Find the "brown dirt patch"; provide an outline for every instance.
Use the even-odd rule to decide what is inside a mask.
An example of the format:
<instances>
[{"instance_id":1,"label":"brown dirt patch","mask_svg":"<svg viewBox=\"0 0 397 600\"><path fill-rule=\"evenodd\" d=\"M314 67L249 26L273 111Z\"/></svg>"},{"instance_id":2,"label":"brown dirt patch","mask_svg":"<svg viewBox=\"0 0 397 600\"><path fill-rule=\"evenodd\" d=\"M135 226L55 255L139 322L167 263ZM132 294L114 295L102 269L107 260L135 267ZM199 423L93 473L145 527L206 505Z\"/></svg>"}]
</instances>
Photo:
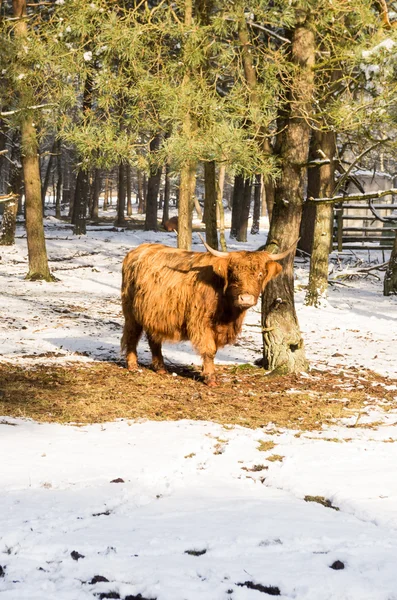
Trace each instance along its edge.
<instances>
[{"instance_id":1,"label":"brown dirt patch","mask_svg":"<svg viewBox=\"0 0 397 600\"><path fill-rule=\"evenodd\" d=\"M209 388L201 382L197 369L176 369L177 377L170 374L161 376L143 367L139 373L131 373L118 364L93 362L86 364L72 364L68 366L46 365L23 367L4 363L0 365L0 414L4 416L27 417L40 421L85 423L110 421L119 418L133 419L172 420L186 419L214 421L223 424L234 424L250 427L261 427L272 423L276 426L311 430L336 421L343 417L354 417L354 426L361 426L360 420L370 408L376 406L388 410L397 408L396 391L386 389L393 381L368 371L348 370L327 372L313 371L308 375L269 377L262 369L248 365L218 367L219 387Z\"/></svg>"}]
</instances>

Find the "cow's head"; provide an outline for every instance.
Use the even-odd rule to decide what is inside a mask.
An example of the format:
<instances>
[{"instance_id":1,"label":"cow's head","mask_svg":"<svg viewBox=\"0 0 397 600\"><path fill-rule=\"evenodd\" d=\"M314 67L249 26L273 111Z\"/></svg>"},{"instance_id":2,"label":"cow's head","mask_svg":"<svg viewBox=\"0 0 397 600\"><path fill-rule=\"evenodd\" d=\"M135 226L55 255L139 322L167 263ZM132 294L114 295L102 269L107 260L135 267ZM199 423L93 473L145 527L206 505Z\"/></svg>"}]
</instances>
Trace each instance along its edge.
<instances>
[{"instance_id":1,"label":"cow's head","mask_svg":"<svg viewBox=\"0 0 397 600\"><path fill-rule=\"evenodd\" d=\"M282 270L282 266L275 261L281 260L293 251L296 245L296 242L285 252L278 254L273 254L263 251L256 251L252 252L244 251L233 252L229 253L216 251L204 242L208 251L219 259L216 263L216 273L224 279L224 294L228 298L235 308L245 310L255 305L268 282L278 276Z\"/></svg>"}]
</instances>

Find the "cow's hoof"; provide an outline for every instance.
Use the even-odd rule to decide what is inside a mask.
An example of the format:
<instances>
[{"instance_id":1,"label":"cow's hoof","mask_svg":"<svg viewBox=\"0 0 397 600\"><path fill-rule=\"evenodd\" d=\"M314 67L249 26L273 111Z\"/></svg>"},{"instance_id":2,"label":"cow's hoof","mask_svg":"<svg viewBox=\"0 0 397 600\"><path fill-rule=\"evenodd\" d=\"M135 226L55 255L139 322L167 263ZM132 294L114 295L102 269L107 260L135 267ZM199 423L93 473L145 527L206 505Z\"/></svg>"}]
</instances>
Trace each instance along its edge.
<instances>
[{"instance_id":1,"label":"cow's hoof","mask_svg":"<svg viewBox=\"0 0 397 600\"><path fill-rule=\"evenodd\" d=\"M167 373L167 371L164 366L157 365L153 365L152 363L151 368L155 373L156 373L160 375L166 375Z\"/></svg>"},{"instance_id":2,"label":"cow's hoof","mask_svg":"<svg viewBox=\"0 0 397 600\"><path fill-rule=\"evenodd\" d=\"M136 364L128 364L127 366L127 370L131 372L135 372L138 371L138 365Z\"/></svg>"},{"instance_id":3,"label":"cow's hoof","mask_svg":"<svg viewBox=\"0 0 397 600\"><path fill-rule=\"evenodd\" d=\"M207 378L206 377L205 382L208 387L217 387L218 385L216 378L212 376L212 377Z\"/></svg>"}]
</instances>

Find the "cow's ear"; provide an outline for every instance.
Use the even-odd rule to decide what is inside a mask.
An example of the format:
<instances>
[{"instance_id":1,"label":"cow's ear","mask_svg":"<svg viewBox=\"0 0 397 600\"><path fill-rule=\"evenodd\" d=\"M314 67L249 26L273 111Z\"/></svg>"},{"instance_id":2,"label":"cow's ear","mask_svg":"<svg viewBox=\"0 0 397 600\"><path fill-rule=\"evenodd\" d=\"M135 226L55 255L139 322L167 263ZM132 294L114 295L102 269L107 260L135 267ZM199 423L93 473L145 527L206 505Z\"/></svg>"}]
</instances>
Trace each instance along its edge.
<instances>
[{"instance_id":1,"label":"cow's ear","mask_svg":"<svg viewBox=\"0 0 397 600\"><path fill-rule=\"evenodd\" d=\"M265 276L262 283L262 292L269 281L275 278L280 274L282 270L282 266L276 262L272 261L270 261L266 264L265 269L266 269L265 273Z\"/></svg>"}]
</instances>

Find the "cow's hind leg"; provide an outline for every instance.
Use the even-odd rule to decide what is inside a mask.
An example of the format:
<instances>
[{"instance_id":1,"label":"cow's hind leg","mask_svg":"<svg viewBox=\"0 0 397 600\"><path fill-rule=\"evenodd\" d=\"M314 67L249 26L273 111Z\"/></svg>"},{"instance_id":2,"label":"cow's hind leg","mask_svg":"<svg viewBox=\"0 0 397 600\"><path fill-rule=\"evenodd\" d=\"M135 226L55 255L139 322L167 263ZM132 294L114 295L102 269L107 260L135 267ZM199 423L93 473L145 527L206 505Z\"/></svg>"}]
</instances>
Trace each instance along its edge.
<instances>
[{"instance_id":1,"label":"cow's hind leg","mask_svg":"<svg viewBox=\"0 0 397 600\"><path fill-rule=\"evenodd\" d=\"M130 370L136 370L138 366L137 359L137 348L138 342L142 333L142 325L136 321L132 314L125 313L125 322L121 344L122 349L125 353L126 357L127 367Z\"/></svg>"},{"instance_id":2,"label":"cow's hind leg","mask_svg":"<svg viewBox=\"0 0 397 600\"><path fill-rule=\"evenodd\" d=\"M161 343L157 342L147 333L147 337L152 356L152 361L151 366L153 370L160 374L165 374L166 370L162 354Z\"/></svg>"}]
</instances>

